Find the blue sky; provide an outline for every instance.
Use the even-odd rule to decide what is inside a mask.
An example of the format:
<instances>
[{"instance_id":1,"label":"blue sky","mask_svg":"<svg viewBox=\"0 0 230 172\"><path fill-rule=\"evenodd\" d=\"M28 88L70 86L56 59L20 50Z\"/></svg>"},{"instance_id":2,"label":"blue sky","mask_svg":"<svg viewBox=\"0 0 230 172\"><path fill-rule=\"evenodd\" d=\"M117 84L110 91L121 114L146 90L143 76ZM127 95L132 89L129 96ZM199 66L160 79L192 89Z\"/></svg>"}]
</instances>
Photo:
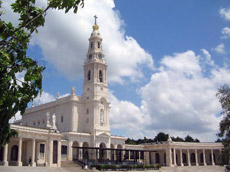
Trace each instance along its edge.
<instances>
[{"instance_id":1,"label":"blue sky","mask_svg":"<svg viewBox=\"0 0 230 172\"><path fill-rule=\"evenodd\" d=\"M83 62L87 51L89 38L94 20L93 15L97 15L103 42L104 50L108 64L108 71L111 108L111 128L112 134L121 135L134 138L153 137L160 131L183 137L189 134L203 141L215 141L218 130L218 124L221 119L218 115L221 110L220 104L215 96L218 88L225 83L230 85L230 2L226 0L186 0L163 0L147 0L143 1L131 0L90 0L86 0L84 9L79 9L78 15L53 10L47 13L45 27L39 29L39 34L33 36L28 54L46 68L44 73L42 103L54 100L58 91L62 96L70 93L72 85L76 87L76 94L81 95L83 81ZM9 11L9 5L7 2L4 7L9 13L2 17L17 24L16 16ZM45 6L45 0L41 0L38 5Z\"/></svg>"}]
</instances>

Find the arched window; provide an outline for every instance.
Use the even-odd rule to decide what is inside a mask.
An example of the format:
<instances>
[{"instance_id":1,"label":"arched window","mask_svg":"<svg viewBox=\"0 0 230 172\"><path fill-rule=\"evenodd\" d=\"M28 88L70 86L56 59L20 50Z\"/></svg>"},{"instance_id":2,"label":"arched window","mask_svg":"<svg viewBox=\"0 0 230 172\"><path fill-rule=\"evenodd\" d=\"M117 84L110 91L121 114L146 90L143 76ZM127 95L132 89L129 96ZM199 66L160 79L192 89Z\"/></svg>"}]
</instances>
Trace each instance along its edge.
<instances>
[{"instance_id":1,"label":"arched window","mask_svg":"<svg viewBox=\"0 0 230 172\"><path fill-rule=\"evenodd\" d=\"M91 42L91 50L93 47L93 42Z\"/></svg>"},{"instance_id":2,"label":"arched window","mask_svg":"<svg viewBox=\"0 0 230 172\"><path fill-rule=\"evenodd\" d=\"M100 122L103 123L104 121L104 110L102 108L100 111Z\"/></svg>"},{"instance_id":3,"label":"arched window","mask_svg":"<svg viewBox=\"0 0 230 172\"><path fill-rule=\"evenodd\" d=\"M87 77L89 81L91 78L91 73L92 72L88 71L88 74Z\"/></svg>"},{"instance_id":4,"label":"arched window","mask_svg":"<svg viewBox=\"0 0 230 172\"><path fill-rule=\"evenodd\" d=\"M100 48L100 42L96 42L98 43L98 48Z\"/></svg>"},{"instance_id":5,"label":"arched window","mask_svg":"<svg viewBox=\"0 0 230 172\"><path fill-rule=\"evenodd\" d=\"M11 152L11 161L18 161L18 147L19 146L15 145L13 147L12 145Z\"/></svg>"},{"instance_id":6,"label":"arched window","mask_svg":"<svg viewBox=\"0 0 230 172\"><path fill-rule=\"evenodd\" d=\"M155 156L155 160L157 164L160 164L160 157L159 153L156 153Z\"/></svg>"},{"instance_id":7,"label":"arched window","mask_svg":"<svg viewBox=\"0 0 230 172\"><path fill-rule=\"evenodd\" d=\"M103 82L103 75L102 70L99 70L99 81L102 82Z\"/></svg>"}]
</instances>

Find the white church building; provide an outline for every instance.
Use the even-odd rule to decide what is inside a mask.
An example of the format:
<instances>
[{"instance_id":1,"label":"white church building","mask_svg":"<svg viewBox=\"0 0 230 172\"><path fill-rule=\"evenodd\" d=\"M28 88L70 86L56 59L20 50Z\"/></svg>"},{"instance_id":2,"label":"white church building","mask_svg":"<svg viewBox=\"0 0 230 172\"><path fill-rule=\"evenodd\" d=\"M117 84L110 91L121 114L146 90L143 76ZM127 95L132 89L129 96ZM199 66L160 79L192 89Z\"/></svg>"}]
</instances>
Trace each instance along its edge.
<instances>
[{"instance_id":1,"label":"white church building","mask_svg":"<svg viewBox=\"0 0 230 172\"><path fill-rule=\"evenodd\" d=\"M218 165L217 159L222 147L222 143L200 143L174 142L169 138L167 142L162 142L149 144L133 145L129 145L125 144L126 138L121 136L113 136L110 132L110 106L108 95L107 70L107 66L104 53L103 54L102 38L99 32L99 26L95 23L89 39L89 46L84 65L84 77L83 92L81 96L75 95L75 89L72 88L70 96L60 98L58 95L55 101L33 107L27 109L19 122L11 124L11 128L18 132L18 137L10 139L10 142L0 149L0 165L7 166L37 166L62 167L62 162L71 161L76 161L83 164L116 163L160 164L164 166L195 166Z\"/></svg>"}]
</instances>

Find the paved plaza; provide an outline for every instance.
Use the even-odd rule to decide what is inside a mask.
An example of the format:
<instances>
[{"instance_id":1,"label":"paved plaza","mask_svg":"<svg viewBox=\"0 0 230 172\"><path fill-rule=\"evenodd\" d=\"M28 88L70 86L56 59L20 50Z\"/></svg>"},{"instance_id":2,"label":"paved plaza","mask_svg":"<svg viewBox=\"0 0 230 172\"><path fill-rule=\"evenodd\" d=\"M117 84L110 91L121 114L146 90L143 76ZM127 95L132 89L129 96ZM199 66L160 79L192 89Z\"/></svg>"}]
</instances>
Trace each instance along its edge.
<instances>
[{"instance_id":1,"label":"paved plaza","mask_svg":"<svg viewBox=\"0 0 230 172\"><path fill-rule=\"evenodd\" d=\"M79 167L57 168L55 167L45 167L47 168L41 167L8 167L1 166L0 168L0 172L94 172L98 170L84 170ZM160 170L155 170L137 171L134 172L224 172L224 167L215 166L213 167L209 166L203 167L190 166L192 167L164 167Z\"/></svg>"}]
</instances>

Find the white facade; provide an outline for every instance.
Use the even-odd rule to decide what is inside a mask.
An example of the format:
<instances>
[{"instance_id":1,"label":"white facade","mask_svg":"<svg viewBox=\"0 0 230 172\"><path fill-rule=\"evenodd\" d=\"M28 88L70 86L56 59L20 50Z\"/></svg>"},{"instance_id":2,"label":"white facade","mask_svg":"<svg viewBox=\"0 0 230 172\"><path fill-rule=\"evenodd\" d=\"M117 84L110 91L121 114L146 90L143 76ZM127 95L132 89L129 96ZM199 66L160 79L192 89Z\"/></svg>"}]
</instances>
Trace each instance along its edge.
<instances>
[{"instance_id":1,"label":"white facade","mask_svg":"<svg viewBox=\"0 0 230 172\"><path fill-rule=\"evenodd\" d=\"M75 90L73 87L70 95L62 98L57 97L55 101L27 109L24 114L20 125L16 124L11 125L11 128L19 132L18 138L13 138L5 147L1 149L0 164L5 165L16 165L20 166L25 165L37 166L41 165L54 167L55 166L60 167L62 161L77 159L79 152L73 147L98 147L116 149L125 149L129 160L133 158L129 156L133 150L138 150L138 157L142 163L140 152L145 150L143 163L159 163L163 165L172 166L185 165L181 156L187 156L187 165L191 165L190 161L190 157L194 152L195 160L195 165L201 164L201 159L197 158L201 156L201 152L208 157L211 152L211 155L207 163L204 155L203 165L211 164L215 165L214 160L223 145L216 143L177 143L169 141L161 144L139 145L125 145L125 138L118 136L111 136L110 132L109 113L110 111L108 95L107 70L107 65L104 56L102 44L102 38L99 32L99 27L95 24L89 40L89 46L84 65L84 75L83 94L80 96L75 95ZM125 151L121 155L123 161ZM106 159L111 159L107 155Z\"/></svg>"}]
</instances>

